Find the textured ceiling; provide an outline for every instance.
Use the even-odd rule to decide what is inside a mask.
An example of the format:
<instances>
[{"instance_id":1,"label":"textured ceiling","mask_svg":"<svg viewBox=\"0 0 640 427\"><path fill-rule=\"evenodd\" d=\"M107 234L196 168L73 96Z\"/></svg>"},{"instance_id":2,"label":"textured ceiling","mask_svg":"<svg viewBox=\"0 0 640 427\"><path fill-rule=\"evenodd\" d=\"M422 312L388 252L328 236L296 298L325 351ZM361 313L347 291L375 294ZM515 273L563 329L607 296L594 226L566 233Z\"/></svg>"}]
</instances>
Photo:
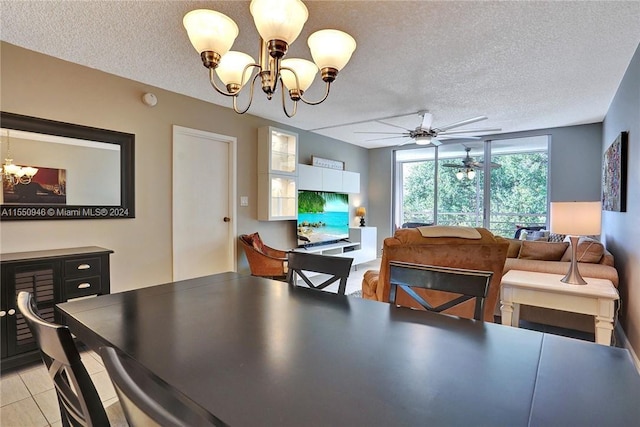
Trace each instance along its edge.
<instances>
[{"instance_id":1,"label":"textured ceiling","mask_svg":"<svg viewBox=\"0 0 640 427\"><path fill-rule=\"evenodd\" d=\"M377 136L354 133L358 131L400 131L371 120L402 115L387 122L414 129L421 121L415 112L426 109L433 114L435 127L482 114L490 119L468 127L499 127L506 132L601 122L640 40L640 2L598 1L491 2L375 1L306 1L310 19L287 55L311 59L305 40L315 30L334 27L350 33L359 44L350 62L337 78L328 100L317 106L301 105L295 118L287 119L281 110L279 96L268 102L259 90L249 113L366 147L393 146L402 140L365 141ZM247 1L1 1L1 40L32 50L227 107L230 99L212 92L206 73L182 26L182 15L195 8L215 9L233 18L241 29L233 48L257 56L257 32L252 22ZM324 87L318 80L308 92L311 99L320 97Z\"/></svg>"}]
</instances>

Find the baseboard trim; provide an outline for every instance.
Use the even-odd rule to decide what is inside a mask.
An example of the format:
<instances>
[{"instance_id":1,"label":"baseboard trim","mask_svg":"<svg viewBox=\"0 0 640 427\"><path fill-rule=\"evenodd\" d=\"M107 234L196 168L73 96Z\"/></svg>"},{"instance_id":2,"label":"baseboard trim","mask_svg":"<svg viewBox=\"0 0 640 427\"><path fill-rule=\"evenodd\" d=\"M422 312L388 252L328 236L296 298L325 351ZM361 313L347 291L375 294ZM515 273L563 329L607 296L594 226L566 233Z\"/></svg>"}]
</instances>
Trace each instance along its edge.
<instances>
[{"instance_id":1,"label":"baseboard trim","mask_svg":"<svg viewBox=\"0 0 640 427\"><path fill-rule=\"evenodd\" d=\"M615 330L616 334L621 340L624 348L628 350L630 354L636 368L640 375L640 360L634 350L626 336L626 335L619 323L616 323Z\"/></svg>"}]
</instances>

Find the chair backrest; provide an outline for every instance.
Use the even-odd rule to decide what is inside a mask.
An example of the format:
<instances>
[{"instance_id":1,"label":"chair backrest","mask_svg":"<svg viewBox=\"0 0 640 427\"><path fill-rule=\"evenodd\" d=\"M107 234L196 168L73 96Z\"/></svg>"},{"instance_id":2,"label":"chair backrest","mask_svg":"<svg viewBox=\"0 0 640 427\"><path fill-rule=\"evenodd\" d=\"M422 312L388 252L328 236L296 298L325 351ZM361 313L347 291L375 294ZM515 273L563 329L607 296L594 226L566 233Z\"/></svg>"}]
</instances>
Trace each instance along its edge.
<instances>
[{"instance_id":1,"label":"chair backrest","mask_svg":"<svg viewBox=\"0 0 640 427\"><path fill-rule=\"evenodd\" d=\"M108 347L101 347L99 351L104 363L106 369L113 384L127 421L130 426L160 427L179 427L186 424L175 416L161 404L147 395L132 378L127 371L115 349Z\"/></svg>"},{"instance_id":2,"label":"chair backrest","mask_svg":"<svg viewBox=\"0 0 640 427\"><path fill-rule=\"evenodd\" d=\"M297 285L297 275L312 289L323 289L339 280L338 294L345 295L347 281L353 261L353 258L332 256L292 251L288 256L288 269L287 281L292 285ZM315 272L330 275L329 278L318 284L312 282L306 272Z\"/></svg>"},{"instance_id":3,"label":"chair backrest","mask_svg":"<svg viewBox=\"0 0 640 427\"><path fill-rule=\"evenodd\" d=\"M483 315L484 303L492 276L494 272L415 264L395 261L390 261L390 303L395 304L397 292L397 287L401 287L406 293L428 311L440 312L474 298L476 299L474 314L474 319L482 321ZM452 293L461 295L440 305L433 307L411 288L421 288Z\"/></svg>"},{"instance_id":4,"label":"chair backrest","mask_svg":"<svg viewBox=\"0 0 640 427\"><path fill-rule=\"evenodd\" d=\"M68 327L47 322L39 316L33 296L27 292L20 292L17 297L17 306L36 340L41 352L41 356L55 387L61 412L63 426L109 426L109 422L100 398L88 373L82 362Z\"/></svg>"}]
</instances>

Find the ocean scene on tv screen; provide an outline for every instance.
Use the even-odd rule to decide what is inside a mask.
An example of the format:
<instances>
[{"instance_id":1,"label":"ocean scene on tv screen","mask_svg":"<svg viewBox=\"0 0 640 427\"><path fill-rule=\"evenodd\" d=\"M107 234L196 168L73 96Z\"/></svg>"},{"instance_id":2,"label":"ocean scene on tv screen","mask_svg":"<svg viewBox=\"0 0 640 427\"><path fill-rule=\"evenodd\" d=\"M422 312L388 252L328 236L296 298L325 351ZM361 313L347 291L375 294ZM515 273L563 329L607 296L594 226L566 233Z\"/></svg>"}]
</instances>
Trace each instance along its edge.
<instances>
[{"instance_id":1,"label":"ocean scene on tv screen","mask_svg":"<svg viewBox=\"0 0 640 427\"><path fill-rule=\"evenodd\" d=\"M335 242L349 237L349 215L348 194L323 192L307 191L301 190L298 194L298 217L297 226L298 244L302 246L327 242Z\"/></svg>"}]
</instances>

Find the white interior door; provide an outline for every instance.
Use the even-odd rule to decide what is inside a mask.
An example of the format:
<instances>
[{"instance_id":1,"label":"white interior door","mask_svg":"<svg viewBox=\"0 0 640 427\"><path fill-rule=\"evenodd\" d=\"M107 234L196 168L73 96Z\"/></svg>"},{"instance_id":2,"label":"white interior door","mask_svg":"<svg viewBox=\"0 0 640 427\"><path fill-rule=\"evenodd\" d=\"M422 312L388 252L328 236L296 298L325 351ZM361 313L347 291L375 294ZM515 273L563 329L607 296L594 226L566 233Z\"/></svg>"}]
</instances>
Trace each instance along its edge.
<instances>
[{"instance_id":1,"label":"white interior door","mask_svg":"<svg viewBox=\"0 0 640 427\"><path fill-rule=\"evenodd\" d=\"M236 233L235 218L235 176L236 138L182 127L173 126L173 200L172 207L173 265L173 280L175 281L235 270L236 248L234 237Z\"/></svg>"}]
</instances>

